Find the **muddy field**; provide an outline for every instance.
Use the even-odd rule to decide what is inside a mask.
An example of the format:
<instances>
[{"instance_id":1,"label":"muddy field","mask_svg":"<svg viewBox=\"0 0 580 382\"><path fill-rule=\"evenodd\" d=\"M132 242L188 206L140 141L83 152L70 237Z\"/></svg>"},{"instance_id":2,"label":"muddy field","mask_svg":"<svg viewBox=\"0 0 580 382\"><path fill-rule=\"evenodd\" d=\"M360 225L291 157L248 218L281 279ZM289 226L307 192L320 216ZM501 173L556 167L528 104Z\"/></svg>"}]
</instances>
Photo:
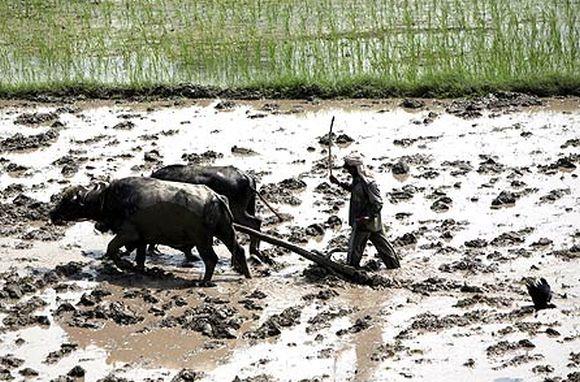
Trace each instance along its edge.
<instances>
[{"instance_id":1,"label":"muddy field","mask_svg":"<svg viewBox=\"0 0 580 382\"><path fill-rule=\"evenodd\" d=\"M504 94L469 101L386 100L382 101L255 101L69 102L50 104L7 102L0 104L0 380L117 381L386 381L409 380L580 381L579 190L580 99L541 99ZM259 215L266 220L265 230L309 249L331 252L334 260L343 261L349 229L346 223L347 195L327 183L327 132L331 116L336 116L333 152L338 173L342 157L352 151L362 152L374 171L385 200L383 215L389 236L402 257L402 269L387 272L369 247L363 260L365 268L386 278L389 285L375 288L352 285L294 255L262 243L262 248L276 263L271 267L251 261L254 278L247 281L230 269L230 257L222 245L213 289L194 286L204 270L201 263L185 264L183 254L161 246L162 254L147 256L148 274L125 274L101 259L110 236L98 233L90 221L59 228L46 221L52 197L70 185L150 173L159 166L176 163L231 164L256 174L262 194L286 217L282 224L259 202ZM527 277L545 277L555 291L555 309L535 312L525 288Z\"/></svg>"}]
</instances>

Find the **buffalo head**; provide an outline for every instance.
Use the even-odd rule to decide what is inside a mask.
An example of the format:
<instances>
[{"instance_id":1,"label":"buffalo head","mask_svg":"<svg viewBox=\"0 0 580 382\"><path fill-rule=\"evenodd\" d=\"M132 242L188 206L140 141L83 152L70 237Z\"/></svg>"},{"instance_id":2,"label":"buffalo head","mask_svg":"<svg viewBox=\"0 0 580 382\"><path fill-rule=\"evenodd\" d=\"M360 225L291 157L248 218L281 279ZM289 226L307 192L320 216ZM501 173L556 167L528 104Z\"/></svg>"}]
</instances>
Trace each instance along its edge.
<instances>
[{"instance_id":1,"label":"buffalo head","mask_svg":"<svg viewBox=\"0 0 580 382\"><path fill-rule=\"evenodd\" d=\"M80 186L75 186L73 187L69 187L60 194L53 198L53 202L56 203L55 207L50 211L49 216L53 224L59 225L69 221L80 221L88 218L85 203L86 196L89 191L84 187Z\"/></svg>"}]
</instances>

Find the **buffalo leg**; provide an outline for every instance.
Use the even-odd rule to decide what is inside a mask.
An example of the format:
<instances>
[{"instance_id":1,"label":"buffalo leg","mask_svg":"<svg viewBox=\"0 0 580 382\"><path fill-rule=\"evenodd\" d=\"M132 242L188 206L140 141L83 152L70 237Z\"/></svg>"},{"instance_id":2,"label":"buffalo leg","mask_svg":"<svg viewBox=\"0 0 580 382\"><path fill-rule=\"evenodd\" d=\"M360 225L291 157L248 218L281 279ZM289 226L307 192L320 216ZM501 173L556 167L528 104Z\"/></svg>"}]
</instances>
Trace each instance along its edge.
<instances>
[{"instance_id":1,"label":"buffalo leg","mask_svg":"<svg viewBox=\"0 0 580 382\"><path fill-rule=\"evenodd\" d=\"M120 253L120 256L125 256L129 255L136 249L136 245L132 244L126 244L125 247L125 251L124 253Z\"/></svg>"},{"instance_id":2,"label":"buffalo leg","mask_svg":"<svg viewBox=\"0 0 580 382\"><path fill-rule=\"evenodd\" d=\"M183 247L179 249L184 253L187 262L196 262L200 261L200 258L192 253L192 247Z\"/></svg>"},{"instance_id":3,"label":"buffalo leg","mask_svg":"<svg viewBox=\"0 0 580 382\"><path fill-rule=\"evenodd\" d=\"M146 244L139 244L137 247L137 252L135 260L136 262L136 267L138 271L143 272L144 272L145 268L145 263L147 250L146 249Z\"/></svg>"},{"instance_id":4,"label":"buffalo leg","mask_svg":"<svg viewBox=\"0 0 580 382\"><path fill-rule=\"evenodd\" d=\"M236 223L246 226L257 231L261 231L262 220L252 215L255 213L255 196L249 200L245 207L240 207L240 205L236 205L232 206L232 212ZM269 264L273 264L273 260L262 254L259 250L260 239L250 235L250 240L249 251L251 255L255 255L260 262ZM232 257L232 266L235 266L236 257Z\"/></svg>"},{"instance_id":5,"label":"buffalo leg","mask_svg":"<svg viewBox=\"0 0 580 382\"><path fill-rule=\"evenodd\" d=\"M262 221L258 218L245 213L242 220L241 218L239 223L249 227L257 231L261 231L261 225ZM261 258L261 254L259 250L259 246L260 242L259 238L253 237L255 236L250 236L250 245L249 249L250 253L256 255Z\"/></svg>"},{"instance_id":6,"label":"buffalo leg","mask_svg":"<svg viewBox=\"0 0 580 382\"><path fill-rule=\"evenodd\" d=\"M203 279L201 284L207 286L211 286L211 279L213 275L216 265L218 261L218 257L213 249L211 240L201 245L197 246L199 253L204 263L205 267L205 271Z\"/></svg>"},{"instance_id":7,"label":"buffalo leg","mask_svg":"<svg viewBox=\"0 0 580 382\"><path fill-rule=\"evenodd\" d=\"M273 265L274 261L268 256L262 253L259 249L260 239L254 236L250 235L250 246L249 250L250 254L256 256L261 262L266 264ZM261 231L262 220L246 213L240 220L239 218L239 223L255 230L256 231Z\"/></svg>"},{"instance_id":8,"label":"buffalo leg","mask_svg":"<svg viewBox=\"0 0 580 382\"><path fill-rule=\"evenodd\" d=\"M256 195L253 191L252 194L248 202L245 210L243 215L246 219L249 227L259 232L261 229L262 220L256 217ZM255 237L250 237L250 254L254 254L261 258L261 255L259 251L260 239Z\"/></svg>"},{"instance_id":9,"label":"buffalo leg","mask_svg":"<svg viewBox=\"0 0 580 382\"><path fill-rule=\"evenodd\" d=\"M158 250L156 245L154 244L149 244L148 249L147 247L147 252L151 255L158 255L162 253Z\"/></svg>"},{"instance_id":10,"label":"buffalo leg","mask_svg":"<svg viewBox=\"0 0 580 382\"><path fill-rule=\"evenodd\" d=\"M188 262L196 262L200 261L200 258L192 253L192 247L189 247L185 246L187 247L182 247L176 248L178 247L174 248L182 251L186 258L187 263ZM158 250L156 245L152 244L150 244L148 248L148 253L154 255L158 255L162 253Z\"/></svg>"},{"instance_id":11,"label":"buffalo leg","mask_svg":"<svg viewBox=\"0 0 580 382\"><path fill-rule=\"evenodd\" d=\"M238 273L243 274L247 278L251 278L250 271L246 259L245 255L244 250L239 244L236 239L236 234L232 226L228 225L229 226L222 226L219 233L215 236L225 244L232 256L232 266Z\"/></svg>"},{"instance_id":12,"label":"buffalo leg","mask_svg":"<svg viewBox=\"0 0 580 382\"><path fill-rule=\"evenodd\" d=\"M130 269L131 265L126 261L121 260L119 256L119 252L122 247L126 245L133 245L137 240L133 236L126 233L119 233L110 241L107 248L106 257L112 260L119 268L124 269Z\"/></svg>"}]
</instances>

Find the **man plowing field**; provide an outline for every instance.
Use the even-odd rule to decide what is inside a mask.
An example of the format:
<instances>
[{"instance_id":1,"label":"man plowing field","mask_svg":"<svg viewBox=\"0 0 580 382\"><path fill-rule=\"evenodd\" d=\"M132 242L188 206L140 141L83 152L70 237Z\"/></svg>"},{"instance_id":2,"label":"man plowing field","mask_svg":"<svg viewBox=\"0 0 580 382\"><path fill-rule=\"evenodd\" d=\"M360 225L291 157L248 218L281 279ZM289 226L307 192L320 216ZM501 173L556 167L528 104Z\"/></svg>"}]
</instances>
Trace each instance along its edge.
<instances>
[{"instance_id":1,"label":"man plowing field","mask_svg":"<svg viewBox=\"0 0 580 382\"><path fill-rule=\"evenodd\" d=\"M347 259L348 264L354 267L359 267L366 244L370 239L376 249L378 255L388 269L400 268L400 261L393 247L387 240L382 223L381 212L383 203L378 186L364 165L360 156L356 155L350 155L344 159L344 167L352 177L352 183L341 182L331 174L330 181L351 193L349 212L349 224L352 228L349 244Z\"/></svg>"}]
</instances>

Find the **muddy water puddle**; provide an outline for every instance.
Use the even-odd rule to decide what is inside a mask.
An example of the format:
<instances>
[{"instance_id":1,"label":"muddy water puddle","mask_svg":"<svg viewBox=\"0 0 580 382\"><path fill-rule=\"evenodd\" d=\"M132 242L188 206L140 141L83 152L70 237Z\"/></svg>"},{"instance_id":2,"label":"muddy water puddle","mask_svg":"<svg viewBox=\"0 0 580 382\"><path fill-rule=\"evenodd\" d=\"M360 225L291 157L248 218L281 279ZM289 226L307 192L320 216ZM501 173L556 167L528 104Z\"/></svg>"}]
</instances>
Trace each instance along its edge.
<instances>
[{"instance_id":1,"label":"muddy water puddle","mask_svg":"<svg viewBox=\"0 0 580 382\"><path fill-rule=\"evenodd\" d=\"M464 119L453 100L429 101L418 110L401 108L398 101L262 101L223 103L218 100L140 103L87 102L70 105L3 103L0 111L0 186L6 219L0 221L2 288L14 290L10 268L36 277L72 260L82 263L78 271L66 272L19 297L1 295L0 357L11 354L24 362L1 364L17 380L25 368L37 370L39 382L57 377L80 365L86 372L85 381L95 381L110 374L136 380L170 380L183 368L202 373L201 380L220 381L264 375L265 380L383 381L400 380L542 380L546 377L565 377L578 369L579 304L578 265L579 180L577 176L580 115L579 99L550 99L543 106L484 108ZM383 217L390 237L402 257L402 270L377 272L394 280L393 288L375 289L354 286L333 278L311 279L302 274L309 262L291 254L276 251L266 243L261 246L278 263L274 267L252 264L254 279L245 281L231 270L229 253L220 245L215 289L194 287L203 270L202 264L185 267L181 253L161 247L162 254L147 256L149 269L163 269L155 276L113 274L101 259L110 236L97 233L90 222L81 222L59 232L45 220L51 196L70 185L151 173L155 169L172 163L231 164L254 173L276 209L292 218L280 224L259 201L259 215L266 220L265 228L304 247L325 252L334 249L333 259L344 259L347 236L347 196L326 184L328 151L324 139L332 116L336 117L333 152L334 173L346 180L340 169L342 157L354 150L363 153L377 180L384 199ZM556 309L534 312L525 290L524 277L546 277L554 289ZM21 125L15 121L24 113L57 113L47 122ZM35 295L48 304L34 308L14 308ZM47 316L49 325L22 324L33 315ZM291 178L295 190L286 193L280 182ZM363 264L374 259L374 248L368 247ZM66 349L57 359L46 363L50 353ZM21 320L9 328L6 319L16 315ZM62 344L75 344L70 353ZM58 283L77 285L69 290Z\"/></svg>"}]
</instances>

